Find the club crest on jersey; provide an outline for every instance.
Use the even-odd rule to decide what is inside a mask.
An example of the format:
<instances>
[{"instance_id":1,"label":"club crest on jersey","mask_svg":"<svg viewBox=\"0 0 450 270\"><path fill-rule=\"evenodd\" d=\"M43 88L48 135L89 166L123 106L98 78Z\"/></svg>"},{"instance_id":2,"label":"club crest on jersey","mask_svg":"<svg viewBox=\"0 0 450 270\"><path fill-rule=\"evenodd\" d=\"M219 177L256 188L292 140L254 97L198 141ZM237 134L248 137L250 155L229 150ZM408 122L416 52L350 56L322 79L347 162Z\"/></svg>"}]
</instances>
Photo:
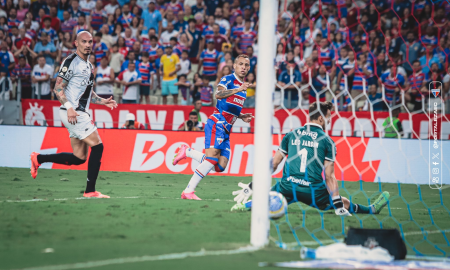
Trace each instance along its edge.
<instances>
[{"instance_id":1,"label":"club crest on jersey","mask_svg":"<svg viewBox=\"0 0 450 270\"><path fill-rule=\"evenodd\" d=\"M432 93L436 99L438 97L440 93L440 89L431 89Z\"/></svg>"},{"instance_id":2,"label":"club crest on jersey","mask_svg":"<svg viewBox=\"0 0 450 270\"><path fill-rule=\"evenodd\" d=\"M224 139L222 138L218 138L216 139L219 145L223 142Z\"/></svg>"}]
</instances>

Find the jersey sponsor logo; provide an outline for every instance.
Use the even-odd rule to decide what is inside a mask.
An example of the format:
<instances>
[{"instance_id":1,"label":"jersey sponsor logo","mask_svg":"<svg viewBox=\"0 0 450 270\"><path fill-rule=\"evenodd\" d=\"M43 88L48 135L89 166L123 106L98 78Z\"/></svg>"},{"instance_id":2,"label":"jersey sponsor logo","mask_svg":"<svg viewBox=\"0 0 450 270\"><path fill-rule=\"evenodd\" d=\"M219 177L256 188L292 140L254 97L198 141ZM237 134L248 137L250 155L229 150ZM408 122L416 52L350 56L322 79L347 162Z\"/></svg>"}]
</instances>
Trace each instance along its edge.
<instances>
[{"instance_id":1,"label":"jersey sponsor logo","mask_svg":"<svg viewBox=\"0 0 450 270\"><path fill-rule=\"evenodd\" d=\"M300 130L298 130L297 133L302 136L309 136L313 138L314 139L316 139L318 134L316 133L318 132L312 132L304 130L300 132Z\"/></svg>"},{"instance_id":2,"label":"jersey sponsor logo","mask_svg":"<svg viewBox=\"0 0 450 270\"><path fill-rule=\"evenodd\" d=\"M85 78L81 83L82 86L89 85L93 85L93 80L92 80L89 78Z\"/></svg>"},{"instance_id":3,"label":"jersey sponsor logo","mask_svg":"<svg viewBox=\"0 0 450 270\"><path fill-rule=\"evenodd\" d=\"M67 67L64 66L61 71L64 72L68 71L67 70Z\"/></svg>"},{"instance_id":4,"label":"jersey sponsor logo","mask_svg":"<svg viewBox=\"0 0 450 270\"><path fill-rule=\"evenodd\" d=\"M238 98L234 98L234 100L233 101L239 104L243 105L244 104L244 100Z\"/></svg>"},{"instance_id":5,"label":"jersey sponsor logo","mask_svg":"<svg viewBox=\"0 0 450 270\"><path fill-rule=\"evenodd\" d=\"M292 176L291 176L286 179L286 180L291 182L294 183L305 186L310 186L311 183L303 179L298 179Z\"/></svg>"}]
</instances>

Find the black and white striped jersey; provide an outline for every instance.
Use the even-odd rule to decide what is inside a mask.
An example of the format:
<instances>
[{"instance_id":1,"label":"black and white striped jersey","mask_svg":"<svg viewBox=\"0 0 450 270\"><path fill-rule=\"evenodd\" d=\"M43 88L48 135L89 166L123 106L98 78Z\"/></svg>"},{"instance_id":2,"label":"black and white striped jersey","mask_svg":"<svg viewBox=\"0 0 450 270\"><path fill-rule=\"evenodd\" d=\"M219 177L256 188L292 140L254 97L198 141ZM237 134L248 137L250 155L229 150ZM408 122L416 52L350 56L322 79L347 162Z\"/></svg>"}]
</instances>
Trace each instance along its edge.
<instances>
[{"instance_id":1,"label":"black and white striped jersey","mask_svg":"<svg viewBox=\"0 0 450 270\"><path fill-rule=\"evenodd\" d=\"M57 76L69 82L64 91L64 93L68 100L76 110L81 111L88 112L93 84L94 82L94 73L93 75L94 68L90 62L83 59L76 53L71 53L62 63L60 69ZM60 107L64 108L64 104Z\"/></svg>"}]
</instances>

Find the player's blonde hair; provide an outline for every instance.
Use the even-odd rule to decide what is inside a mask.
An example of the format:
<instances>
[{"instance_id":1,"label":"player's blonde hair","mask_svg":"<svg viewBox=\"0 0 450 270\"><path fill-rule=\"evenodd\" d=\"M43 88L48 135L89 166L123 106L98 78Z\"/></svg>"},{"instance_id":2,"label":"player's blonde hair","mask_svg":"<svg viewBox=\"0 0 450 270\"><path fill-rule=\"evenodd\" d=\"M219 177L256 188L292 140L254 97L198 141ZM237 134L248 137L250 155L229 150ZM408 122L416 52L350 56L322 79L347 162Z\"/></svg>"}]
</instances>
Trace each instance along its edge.
<instances>
[{"instance_id":1,"label":"player's blonde hair","mask_svg":"<svg viewBox=\"0 0 450 270\"><path fill-rule=\"evenodd\" d=\"M249 60L249 56L245 54L241 54L237 56L234 62L235 63L237 63L238 59L241 58L245 58Z\"/></svg>"}]
</instances>

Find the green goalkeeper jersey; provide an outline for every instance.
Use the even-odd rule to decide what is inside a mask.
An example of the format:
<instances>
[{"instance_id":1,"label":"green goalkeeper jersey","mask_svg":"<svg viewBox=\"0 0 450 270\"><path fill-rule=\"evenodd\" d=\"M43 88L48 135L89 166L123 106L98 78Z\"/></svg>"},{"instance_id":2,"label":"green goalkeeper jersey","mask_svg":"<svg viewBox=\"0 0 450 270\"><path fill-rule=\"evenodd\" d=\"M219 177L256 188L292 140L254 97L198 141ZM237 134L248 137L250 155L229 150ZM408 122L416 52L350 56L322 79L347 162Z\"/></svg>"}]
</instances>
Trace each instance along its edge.
<instances>
[{"instance_id":1,"label":"green goalkeeper jersey","mask_svg":"<svg viewBox=\"0 0 450 270\"><path fill-rule=\"evenodd\" d=\"M313 187L324 186L322 174L325 160L335 161L336 153L336 147L332 139L325 133L320 125L312 123L307 123L305 126L292 131L286 134L281 143L279 150L288 156L283 171L283 176L281 181L287 184L286 182L294 183L301 187Z\"/></svg>"}]
</instances>

